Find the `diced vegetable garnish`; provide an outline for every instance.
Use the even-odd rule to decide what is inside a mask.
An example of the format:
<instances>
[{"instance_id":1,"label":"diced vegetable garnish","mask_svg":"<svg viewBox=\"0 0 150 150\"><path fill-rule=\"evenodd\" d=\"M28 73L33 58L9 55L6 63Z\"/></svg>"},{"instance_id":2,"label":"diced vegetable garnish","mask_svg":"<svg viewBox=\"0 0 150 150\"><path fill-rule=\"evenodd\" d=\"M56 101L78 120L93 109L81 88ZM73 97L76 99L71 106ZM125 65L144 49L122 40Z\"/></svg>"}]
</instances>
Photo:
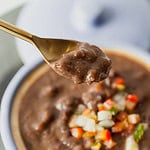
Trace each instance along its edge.
<instances>
[{"instance_id":1,"label":"diced vegetable garnish","mask_svg":"<svg viewBox=\"0 0 150 150\"><path fill-rule=\"evenodd\" d=\"M89 119L85 116L81 115L77 117L76 124L81 127L84 127L86 123L88 120Z\"/></svg>"},{"instance_id":2,"label":"diced vegetable garnish","mask_svg":"<svg viewBox=\"0 0 150 150\"><path fill-rule=\"evenodd\" d=\"M91 110L90 109L86 109L82 114L82 115L86 116L90 114Z\"/></svg>"},{"instance_id":3,"label":"diced vegetable garnish","mask_svg":"<svg viewBox=\"0 0 150 150\"><path fill-rule=\"evenodd\" d=\"M101 143L96 143L97 144L93 144L91 147L92 150L100 150L101 147Z\"/></svg>"},{"instance_id":4,"label":"diced vegetable garnish","mask_svg":"<svg viewBox=\"0 0 150 150\"><path fill-rule=\"evenodd\" d=\"M105 108L103 104L99 103L97 107L98 107L98 111L106 110L105 109Z\"/></svg>"},{"instance_id":5,"label":"diced vegetable garnish","mask_svg":"<svg viewBox=\"0 0 150 150\"><path fill-rule=\"evenodd\" d=\"M126 103L126 109L129 111L133 111L136 106L136 103L132 102L127 100Z\"/></svg>"},{"instance_id":6,"label":"diced vegetable garnish","mask_svg":"<svg viewBox=\"0 0 150 150\"><path fill-rule=\"evenodd\" d=\"M114 101L113 103L112 99L107 99L104 103L104 107L109 110L114 106Z\"/></svg>"},{"instance_id":7,"label":"diced vegetable garnish","mask_svg":"<svg viewBox=\"0 0 150 150\"><path fill-rule=\"evenodd\" d=\"M116 84L120 84L124 85L125 83L123 78L119 77L115 79L114 83Z\"/></svg>"},{"instance_id":8,"label":"diced vegetable garnish","mask_svg":"<svg viewBox=\"0 0 150 150\"><path fill-rule=\"evenodd\" d=\"M78 126L83 127L84 130L86 131L95 132L96 130L96 124L94 119L89 118L85 116L79 115L81 116L78 116L76 123Z\"/></svg>"},{"instance_id":9,"label":"diced vegetable garnish","mask_svg":"<svg viewBox=\"0 0 150 150\"><path fill-rule=\"evenodd\" d=\"M117 113L117 109L114 107L112 107L109 111L111 112L112 116L115 116Z\"/></svg>"},{"instance_id":10,"label":"diced vegetable garnish","mask_svg":"<svg viewBox=\"0 0 150 150\"><path fill-rule=\"evenodd\" d=\"M73 115L70 120L69 125L70 128L77 127L77 123L76 123L78 115L77 117L77 115Z\"/></svg>"},{"instance_id":11,"label":"diced vegetable garnish","mask_svg":"<svg viewBox=\"0 0 150 150\"><path fill-rule=\"evenodd\" d=\"M125 83L123 79L119 77L115 79L112 85L113 87L114 88L120 91L121 91L125 90Z\"/></svg>"},{"instance_id":12,"label":"diced vegetable garnish","mask_svg":"<svg viewBox=\"0 0 150 150\"><path fill-rule=\"evenodd\" d=\"M88 117L92 119L97 120L97 116L95 112L93 111L92 110L88 116Z\"/></svg>"},{"instance_id":13,"label":"diced vegetable garnish","mask_svg":"<svg viewBox=\"0 0 150 150\"><path fill-rule=\"evenodd\" d=\"M94 132L96 131L96 124L95 120L88 118L84 126L83 127L83 128L85 131Z\"/></svg>"},{"instance_id":14,"label":"diced vegetable garnish","mask_svg":"<svg viewBox=\"0 0 150 150\"><path fill-rule=\"evenodd\" d=\"M126 90L125 89L125 85L118 84L117 86L116 84L116 88L120 91Z\"/></svg>"},{"instance_id":15,"label":"diced vegetable garnish","mask_svg":"<svg viewBox=\"0 0 150 150\"><path fill-rule=\"evenodd\" d=\"M100 122L99 125L105 128L110 128L115 124L114 121L110 120L104 120Z\"/></svg>"},{"instance_id":16,"label":"diced vegetable garnish","mask_svg":"<svg viewBox=\"0 0 150 150\"><path fill-rule=\"evenodd\" d=\"M126 99L131 102L138 103L139 101L139 99L137 95L133 94L129 94Z\"/></svg>"},{"instance_id":17,"label":"diced vegetable garnish","mask_svg":"<svg viewBox=\"0 0 150 150\"><path fill-rule=\"evenodd\" d=\"M104 141L112 139L111 138L111 132L109 130L105 129L106 130L99 131L97 135L96 134L96 139L97 139Z\"/></svg>"},{"instance_id":18,"label":"diced vegetable garnish","mask_svg":"<svg viewBox=\"0 0 150 150\"><path fill-rule=\"evenodd\" d=\"M132 134L131 136L127 137L125 144L125 150L139 150L139 147Z\"/></svg>"},{"instance_id":19,"label":"diced vegetable garnish","mask_svg":"<svg viewBox=\"0 0 150 150\"><path fill-rule=\"evenodd\" d=\"M116 106L119 111L124 111L125 109L126 103L125 96L126 98L126 93L122 92L120 92L114 96L113 99L116 103Z\"/></svg>"},{"instance_id":20,"label":"diced vegetable garnish","mask_svg":"<svg viewBox=\"0 0 150 150\"><path fill-rule=\"evenodd\" d=\"M104 146L105 144L106 148L111 149L117 145L118 144L111 139L109 140L104 141Z\"/></svg>"},{"instance_id":21,"label":"diced vegetable garnish","mask_svg":"<svg viewBox=\"0 0 150 150\"><path fill-rule=\"evenodd\" d=\"M144 128L143 124L139 124L135 131L134 132L134 138L136 142L139 142L142 138L144 134Z\"/></svg>"},{"instance_id":22,"label":"diced vegetable garnish","mask_svg":"<svg viewBox=\"0 0 150 150\"><path fill-rule=\"evenodd\" d=\"M136 124L140 122L140 115L138 114L132 114L128 115L128 122L132 124Z\"/></svg>"},{"instance_id":23,"label":"diced vegetable garnish","mask_svg":"<svg viewBox=\"0 0 150 150\"><path fill-rule=\"evenodd\" d=\"M96 131L101 131L105 129L105 128L98 124L96 124Z\"/></svg>"},{"instance_id":24,"label":"diced vegetable garnish","mask_svg":"<svg viewBox=\"0 0 150 150\"><path fill-rule=\"evenodd\" d=\"M77 111L73 114L77 115L81 115L83 113L81 111Z\"/></svg>"},{"instance_id":25,"label":"diced vegetable garnish","mask_svg":"<svg viewBox=\"0 0 150 150\"><path fill-rule=\"evenodd\" d=\"M114 77L116 78L111 80L106 78L107 82L106 87L102 86L103 84L99 83L95 84L90 90L90 92L94 92L94 99L86 103L88 104L79 104L73 114L70 118L68 125L72 136L78 139L83 139L86 148L91 148L91 150L100 150L103 146L107 149L113 149L117 144L113 139L111 135L120 134L123 136L127 137L125 145L125 150L139 150L138 142L142 139L144 132L149 126L145 123L140 123L141 119L139 114L134 114L134 110L139 100L138 96L135 94L128 94L125 88L126 88L125 82L123 78L119 77ZM99 100L99 94L103 95ZM95 103L92 102L95 100Z\"/></svg>"},{"instance_id":26,"label":"diced vegetable garnish","mask_svg":"<svg viewBox=\"0 0 150 150\"><path fill-rule=\"evenodd\" d=\"M106 111L105 110L98 112L98 120L100 121L104 120L108 120L112 119L112 115L110 111Z\"/></svg>"},{"instance_id":27,"label":"diced vegetable garnish","mask_svg":"<svg viewBox=\"0 0 150 150\"><path fill-rule=\"evenodd\" d=\"M83 137L94 137L96 134L96 132L85 132L83 135Z\"/></svg>"},{"instance_id":28,"label":"diced vegetable garnish","mask_svg":"<svg viewBox=\"0 0 150 150\"><path fill-rule=\"evenodd\" d=\"M74 136L74 137L79 139L82 138L83 133L83 129L81 128L72 128L71 131L72 136Z\"/></svg>"}]
</instances>

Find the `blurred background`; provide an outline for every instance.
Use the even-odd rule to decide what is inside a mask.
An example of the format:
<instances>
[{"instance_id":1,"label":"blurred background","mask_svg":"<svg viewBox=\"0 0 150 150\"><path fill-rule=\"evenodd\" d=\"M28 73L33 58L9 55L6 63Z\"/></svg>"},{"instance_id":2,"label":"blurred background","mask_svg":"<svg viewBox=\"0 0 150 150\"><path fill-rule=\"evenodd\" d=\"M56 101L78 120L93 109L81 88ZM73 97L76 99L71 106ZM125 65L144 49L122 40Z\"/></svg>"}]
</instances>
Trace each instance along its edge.
<instances>
[{"instance_id":1,"label":"blurred background","mask_svg":"<svg viewBox=\"0 0 150 150\"><path fill-rule=\"evenodd\" d=\"M0 18L7 21L32 33L43 37L64 38L72 39L76 39L98 45L101 47L106 47L124 49L135 49L142 52L147 54L150 59L150 0L0 0ZM1 67L0 76L0 100L6 87L9 82L18 69L24 64L31 63L42 57L37 53L33 46L25 42L15 38L1 31L0 32L0 69ZM4 150L3 146L0 140L0 150Z\"/></svg>"}]
</instances>

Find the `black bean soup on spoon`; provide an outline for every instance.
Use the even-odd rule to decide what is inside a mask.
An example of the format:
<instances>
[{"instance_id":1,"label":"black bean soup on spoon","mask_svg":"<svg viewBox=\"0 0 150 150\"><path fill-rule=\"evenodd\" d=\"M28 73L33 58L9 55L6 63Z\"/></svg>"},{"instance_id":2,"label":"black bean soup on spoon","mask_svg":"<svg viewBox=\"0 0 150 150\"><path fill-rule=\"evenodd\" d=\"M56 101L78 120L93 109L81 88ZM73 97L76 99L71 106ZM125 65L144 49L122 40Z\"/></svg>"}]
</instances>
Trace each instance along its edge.
<instances>
[{"instance_id":1,"label":"black bean soup on spoon","mask_svg":"<svg viewBox=\"0 0 150 150\"><path fill-rule=\"evenodd\" d=\"M82 83L84 82L89 84L93 82L97 82L102 80L106 78L108 75L111 68L111 61L104 53L101 49L96 46L92 45L90 45L87 43L82 43L75 47L73 51L70 52L65 54L59 59L58 60L51 63L50 62L50 66L54 69L54 71L63 76L74 81L74 83Z\"/></svg>"}]
</instances>

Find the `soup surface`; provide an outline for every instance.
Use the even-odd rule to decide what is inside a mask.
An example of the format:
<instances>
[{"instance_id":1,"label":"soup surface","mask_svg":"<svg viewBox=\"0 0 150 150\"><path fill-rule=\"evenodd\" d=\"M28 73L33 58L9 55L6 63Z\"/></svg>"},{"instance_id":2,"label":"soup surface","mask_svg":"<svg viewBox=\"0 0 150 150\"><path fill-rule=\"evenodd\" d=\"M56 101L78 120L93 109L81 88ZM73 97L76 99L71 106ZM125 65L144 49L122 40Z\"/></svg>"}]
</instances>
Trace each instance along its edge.
<instances>
[{"instance_id":1,"label":"soup surface","mask_svg":"<svg viewBox=\"0 0 150 150\"><path fill-rule=\"evenodd\" d=\"M86 150L91 149L86 139L82 138L79 139L74 137L71 133L69 124L72 117L75 113L79 105L90 107L93 111L97 111L97 104L102 102L109 97L113 97L113 95L117 92L108 86L108 82L112 82L115 77L118 76L124 79L127 93L133 93L137 95L139 99L139 102L133 112L139 114L141 118L141 122L147 123L149 127L150 121L150 72L147 70L140 64L123 56L114 54L107 55L111 58L112 62L112 68L110 75L110 77L101 83L94 83L90 85L82 84L75 84L71 81L64 78L58 75L54 71L50 70L41 77L27 90L26 94L23 98L20 107L19 119L20 131L26 146L28 150ZM116 134L112 133L112 137L117 144L111 149L115 150L124 150L125 144L125 140L128 135L126 132ZM144 133L143 139L139 141L139 146L141 150L149 150L150 144L150 129L148 128ZM97 89L94 88L98 86L105 88L97 92ZM102 145L101 150L105 150L107 148ZM91 106L87 106L90 102Z\"/></svg>"}]
</instances>

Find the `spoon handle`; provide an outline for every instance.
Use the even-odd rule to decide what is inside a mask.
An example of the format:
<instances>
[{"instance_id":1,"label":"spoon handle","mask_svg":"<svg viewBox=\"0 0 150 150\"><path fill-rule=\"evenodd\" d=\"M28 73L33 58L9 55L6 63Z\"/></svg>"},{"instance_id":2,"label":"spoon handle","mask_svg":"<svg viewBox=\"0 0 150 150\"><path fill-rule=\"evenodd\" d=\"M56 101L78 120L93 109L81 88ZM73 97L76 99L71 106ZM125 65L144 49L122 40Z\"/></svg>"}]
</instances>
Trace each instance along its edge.
<instances>
[{"instance_id":1,"label":"spoon handle","mask_svg":"<svg viewBox=\"0 0 150 150\"><path fill-rule=\"evenodd\" d=\"M13 25L6 22L0 19L0 30L2 30L10 34L12 34L12 35L22 39L26 41L32 43L30 44L34 44L33 40L32 39L33 35L23 30L18 28Z\"/></svg>"}]
</instances>

